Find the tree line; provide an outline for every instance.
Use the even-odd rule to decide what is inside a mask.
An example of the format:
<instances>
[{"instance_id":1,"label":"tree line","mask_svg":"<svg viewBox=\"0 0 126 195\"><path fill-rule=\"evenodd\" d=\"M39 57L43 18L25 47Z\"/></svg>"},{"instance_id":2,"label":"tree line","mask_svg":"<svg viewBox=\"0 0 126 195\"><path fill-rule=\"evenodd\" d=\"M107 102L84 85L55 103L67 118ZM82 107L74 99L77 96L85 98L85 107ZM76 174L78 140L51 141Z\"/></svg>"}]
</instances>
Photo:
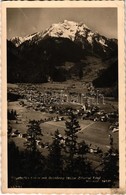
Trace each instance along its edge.
<instances>
[{"instance_id":1,"label":"tree line","mask_svg":"<svg viewBox=\"0 0 126 195\"><path fill-rule=\"evenodd\" d=\"M80 142L78 140L77 133L80 129L79 123L75 115L71 113L69 118L66 122L65 135L65 139L63 139L57 129L53 137L53 143L49 144L47 156L43 155L36 144L36 140L41 140L40 136L43 136L39 121L33 120L29 122L27 130L27 140L24 144L25 148L22 152L8 136L8 187L28 187L26 188L37 187L41 188L48 187L65 188L92 187L92 188L99 187L106 187L110 188L115 186L118 182L119 175L118 170L118 151L114 149L113 144L113 139L110 134L110 146L107 152L103 154L103 151L99 150L99 155L101 159L99 163L100 169L94 168L91 161L88 159L87 155L89 151L89 147L84 140Z\"/></svg>"}]
</instances>

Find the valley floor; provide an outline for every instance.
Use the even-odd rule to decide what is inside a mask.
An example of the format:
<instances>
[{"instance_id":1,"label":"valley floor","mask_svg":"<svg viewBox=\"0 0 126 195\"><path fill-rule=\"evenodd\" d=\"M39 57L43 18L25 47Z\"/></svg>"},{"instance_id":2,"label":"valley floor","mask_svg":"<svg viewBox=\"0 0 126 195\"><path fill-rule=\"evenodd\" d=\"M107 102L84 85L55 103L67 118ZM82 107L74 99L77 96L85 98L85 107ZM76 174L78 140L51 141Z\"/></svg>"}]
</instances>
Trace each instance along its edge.
<instances>
[{"instance_id":1,"label":"valley floor","mask_svg":"<svg viewBox=\"0 0 126 195\"><path fill-rule=\"evenodd\" d=\"M47 146L52 143L54 136L55 131L58 129L61 135L64 136L65 122L68 118L68 115L63 114L65 113L60 114L54 111L50 112L45 110L34 109L31 101L30 107L27 97L23 99L18 99L15 101L8 101L8 110L15 110L17 114L17 120L8 120L9 124L12 128L11 136L9 139L14 141L19 150L22 151L25 149L26 136L22 136L27 134L27 127L29 120L33 120L44 121L40 125L43 135L41 138L41 142L43 143L43 147L39 144L38 147L39 151L45 156L47 156L49 151ZM85 141L90 147L90 151L87 155L87 158L91 161L93 168L97 169L97 171L102 169L99 165L100 158L99 154L96 152L99 147L103 152L103 153L107 152L110 147L110 134L113 139L113 146L115 149L119 149L119 132L113 132L110 128L112 123L109 121L95 121L88 118L84 119L81 115L78 119L80 126L80 131L77 132L78 142ZM105 113L112 112L118 109L118 104L116 101L110 100L106 98L105 104L99 103L100 110L104 110ZM34 87L42 91L43 88L46 87L50 88L50 92L54 88L61 88L68 86L67 84L44 84L42 85L38 85L34 86L30 85L31 89L31 93L35 98L37 94L34 94ZM20 85L16 84L8 84L8 90L12 93L17 93L17 89L20 89ZM79 109L82 105L75 102L68 104L70 106L74 107L75 111ZM64 108L68 106L66 102L65 102L60 105ZM26 87L24 83L23 88L25 97L29 94L25 94ZM63 117L63 120L57 120L57 117ZM18 130L19 134L16 136L14 132ZM25 102L22 105L21 102ZM79 84L77 84L78 89ZM73 89L76 90L76 87Z\"/></svg>"}]
</instances>

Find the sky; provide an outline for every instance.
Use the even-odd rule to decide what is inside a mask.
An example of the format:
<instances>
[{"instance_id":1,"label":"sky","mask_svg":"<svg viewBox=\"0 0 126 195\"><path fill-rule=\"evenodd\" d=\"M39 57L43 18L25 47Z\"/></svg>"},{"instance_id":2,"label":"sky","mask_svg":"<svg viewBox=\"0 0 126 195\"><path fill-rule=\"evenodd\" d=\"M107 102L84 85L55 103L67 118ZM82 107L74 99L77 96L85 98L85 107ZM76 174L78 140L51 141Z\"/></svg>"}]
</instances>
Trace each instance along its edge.
<instances>
[{"instance_id":1,"label":"sky","mask_svg":"<svg viewBox=\"0 0 126 195\"><path fill-rule=\"evenodd\" d=\"M16 36L19 36L23 37L30 34L37 32L43 31L51 26L51 24L61 22L65 20L68 20L78 22L82 22L88 26L93 32L97 31L99 33L109 38L117 38L117 9L115 8L8 8L7 11L7 38L9 39Z\"/></svg>"}]
</instances>

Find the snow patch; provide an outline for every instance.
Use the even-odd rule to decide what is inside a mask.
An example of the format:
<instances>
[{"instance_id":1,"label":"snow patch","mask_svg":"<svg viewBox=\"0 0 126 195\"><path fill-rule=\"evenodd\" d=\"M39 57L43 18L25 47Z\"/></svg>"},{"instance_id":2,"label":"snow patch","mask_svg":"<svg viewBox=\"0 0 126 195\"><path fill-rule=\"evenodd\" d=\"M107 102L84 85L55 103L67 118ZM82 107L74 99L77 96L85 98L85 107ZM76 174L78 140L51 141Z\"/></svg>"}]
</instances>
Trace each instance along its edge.
<instances>
[{"instance_id":1,"label":"snow patch","mask_svg":"<svg viewBox=\"0 0 126 195\"><path fill-rule=\"evenodd\" d=\"M87 39L90 44L92 45L93 43L93 39L94 33L90 31L88 34L88 35Z\"/></svg>"},{"instance_id":2,"label":"snow patch","mask_svg":"<svg viewBox=\"0 0 126 195\"><path fill-rule=\"evenodd\" d=\"M104 46L107 47L109 46L106 44L104 39L102 38L100 38L99 43Z\"/></svg>"},{"instance_id":3,"label":"snow patch","mask_svg":"<svg viewBox=\"0 0 126 195\"><path fill-rule=\"evenodd\" d=\"M77 33L81 36L86 37L87 30L89 29L85 24L81 24L81 25L75 22L71 21L64 20L62 23L54 24L47 30L46 31L43 35L43 37L47 35L54 37L59 37L72 39L70 40L74 41L75 39L76 33Z\"/></svg>"},{"instance_id":4,"label":"snow patch","mask_svg":"<svg viewBox=\"0 0 126 195\"><path fill-rule=\"evenodd\" d=\"M14 43L17 48L23 41L24 43L24 38L20 37L14 37L11 39L9 40Z\"/></svg>"},{"instance_id":5,"label":"snow patch","mask_svg":"<svg viewBox=\"0 0 126 195\"><path fill-rule=\"evenodd\" d=\"M43 37L47 35L54 37L58 37L67 38L71 39L73 41L75 40L75 36L77 29L77 24L75 22L64 20L64 22L63 23L53 24L43 35Z\"/></svg>"},{"instance_id":6,"label":"snow patch","mask_svg":"<svg viewBox=\"0 0 126 195\"><path fill-rule=\"evenodd\" d=\"M31 39L40 33L38 32L31 35L28 35L24 37L25 41L29 40L33 40Z\"/></svg>"}]
</instances>

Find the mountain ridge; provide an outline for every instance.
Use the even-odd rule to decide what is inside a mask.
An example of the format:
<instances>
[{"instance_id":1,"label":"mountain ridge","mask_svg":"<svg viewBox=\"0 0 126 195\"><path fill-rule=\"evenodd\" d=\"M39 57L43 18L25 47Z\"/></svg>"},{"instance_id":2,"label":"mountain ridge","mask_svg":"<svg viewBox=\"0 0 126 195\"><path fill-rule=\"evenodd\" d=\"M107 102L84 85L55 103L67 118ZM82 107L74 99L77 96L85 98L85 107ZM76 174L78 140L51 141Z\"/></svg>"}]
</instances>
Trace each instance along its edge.
<instances>
[{"instance_id":1,"label":"mountain ridge","mask_svg":"<svg viewBox=\"0 0 126 195\"><path fill-rule=\"evenodd\" d=\"M97 79L98 75L98 72L108 68L108 66L111 66L111 59L115 59L117 62L118 46L118 41L115 39L110 39L95 32L94 32L83 23L78 23L71 21L64 20L64 21L57 24L53 24L48 28L44 31L38 32L25 36L24 38L18 37L13 38L7 41L8 45L7 47L8 61L8 81L10 82L13 80L13 82L47 82L50 76L52 80L59 81L63 81L70 78L73 78L73 75L82 79L87 75L85 74L93 75L91 79ZM94 56L94 62L92 59L92 64L89 69L89 63L91 56ZM101 64L97 65L97 70L94 70L95 64L100 59ZM10 75L13 70L13 78ZM105 59L109 61L104 63ZM85 56L90 56L88 58ZM96 72L96 74L93 73Z\"/></svg>"},{"instance_id":2,"label":"mountain ridge","mask_svg":"<svg viewBox=\"0 0 126 195\"><path fill-rule=\"evenodd\" d=\"M83 23L82 22L78 23L73 21L63 20L65 21L53 24L43 32L44 31L34 33L30 35L28 35L24 37L14 37L9 40L14 43L16 47L19 47L23 42L28 41L32 41L38 38L38 41L40 41L46 37L47 36L53 37L57 37L68 38L73 41L77 40L78 37L85 38L87 39L88 43L92 45L93 39L94 39L98 42L105 47L108 47L107 43L106 45L107 40L113 40L113 38L111 39L105 38L105 36L101 35L97 32L94 32L88 27ZM98 38L99 36L99 40Z\"/></svg>"}]
</instances>

